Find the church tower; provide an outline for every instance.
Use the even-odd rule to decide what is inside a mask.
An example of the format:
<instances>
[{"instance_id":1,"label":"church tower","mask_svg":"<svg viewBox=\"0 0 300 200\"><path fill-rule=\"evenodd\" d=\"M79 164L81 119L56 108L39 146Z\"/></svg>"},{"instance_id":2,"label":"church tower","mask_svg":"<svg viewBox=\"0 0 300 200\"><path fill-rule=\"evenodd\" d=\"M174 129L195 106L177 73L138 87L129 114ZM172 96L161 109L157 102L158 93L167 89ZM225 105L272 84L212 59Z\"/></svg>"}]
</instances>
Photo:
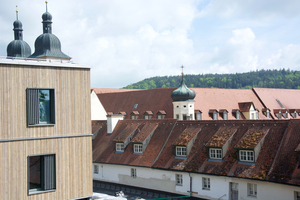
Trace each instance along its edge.
<instances>
[{"instance_id":1,"label":"church tower","mask_svg":"<svg viewBox=\"0 0 300 200\"><path fill-rule=\"evenodd\" d=\"M29 45L24 41L23 40L23 33L22 25L21 21L18 20L18 12L16 9L16 22L15 20L13 24L14 28L14 40L9 43L7 47L7 58L13 58L17 57L22 58L27 58L31 53L31 49Z\"/></svg>"},{"instance_id":2,"label":"church tower","mask_svg":"<svg viewBox=\"0 0 300 200\"><path fill-rule=\"evenodd\" d=\"M43 22L42 20L43 26L43 34L42 34L36 39L35 44L35 51L29 58L51 59L54 59L69 60L72 58L65 54L61 51L61 44L59 39L53 34L52 33L52 15L48 12L47 5L47 0L46 2L46 11L42 16Z\"/></svg>"},{"instance_id":3,"label":"church tower","mask_svg":"<svg viewBox=\"0 0 300 200\"><path fill-rule=\"evenodd\" d=\"M182 78L181 85L177 89L172 92L171 96L173 100L173 117L174 119L183 120L195 120L194 111L194 103L195 103L194 99L196 95L194 91L188 88L185 84L183 78L183 71L182 74Z\"/></svg>"}]
</instances>

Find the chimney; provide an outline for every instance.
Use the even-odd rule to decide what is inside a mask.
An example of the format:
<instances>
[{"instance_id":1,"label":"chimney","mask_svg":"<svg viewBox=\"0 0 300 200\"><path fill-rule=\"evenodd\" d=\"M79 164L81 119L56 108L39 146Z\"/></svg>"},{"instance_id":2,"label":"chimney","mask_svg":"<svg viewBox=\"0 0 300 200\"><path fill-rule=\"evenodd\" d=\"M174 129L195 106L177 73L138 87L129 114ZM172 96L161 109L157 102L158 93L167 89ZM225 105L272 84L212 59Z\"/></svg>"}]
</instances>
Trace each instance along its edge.
<instances>
[{"instance_id":1,"label":"chimney","mask_svg":"<svg viewBox=\"0 0 300 200\"><path fill-rule=\"evenodd\" d=\"M119 120L123 120L124 118L125 117L121 114L108 114L107 117L107 133L108 135L112 134L113 131Z\"/></svg>"}]
</instances>

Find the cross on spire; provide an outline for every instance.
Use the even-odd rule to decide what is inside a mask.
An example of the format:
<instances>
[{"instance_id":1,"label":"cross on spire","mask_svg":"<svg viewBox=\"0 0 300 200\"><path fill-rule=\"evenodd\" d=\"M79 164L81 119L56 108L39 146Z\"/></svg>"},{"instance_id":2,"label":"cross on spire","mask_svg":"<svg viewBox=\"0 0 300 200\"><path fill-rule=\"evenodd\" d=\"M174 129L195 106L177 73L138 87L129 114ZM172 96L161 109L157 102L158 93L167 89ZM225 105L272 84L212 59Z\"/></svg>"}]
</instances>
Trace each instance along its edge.
<instances>
[{"instance_id":1,"label":"cross on spire","mask_svg":"<svg viewBox=\"0 0 300 200\"><path fill-rule=\"evenodd\" d=\"M48 12L47 7L48 1L45 1L46 7L46 12Z\"/></svg>"},{"instance_id":2,"label":"cross on spire","mask_svg":"<svg viewBox=\"0 0 300 200\"><path fill-rule=\"evenodd\" d=\"M18 21L18 9L17 8L18 6L16 4L16 18Z\"/></svg>"},{"instance_id":3,"label":"cross on spire","mask_svg":"<svg viewBox=\"0 0 300 200\"><path fill-rule=\"evenodd\" d=\"M183 81L183 74L184 76L183 70L184 66L183 65L179 68L182 68L182 74L181 72L182 76L182 83Z\"/></svg>"}]
</instances>

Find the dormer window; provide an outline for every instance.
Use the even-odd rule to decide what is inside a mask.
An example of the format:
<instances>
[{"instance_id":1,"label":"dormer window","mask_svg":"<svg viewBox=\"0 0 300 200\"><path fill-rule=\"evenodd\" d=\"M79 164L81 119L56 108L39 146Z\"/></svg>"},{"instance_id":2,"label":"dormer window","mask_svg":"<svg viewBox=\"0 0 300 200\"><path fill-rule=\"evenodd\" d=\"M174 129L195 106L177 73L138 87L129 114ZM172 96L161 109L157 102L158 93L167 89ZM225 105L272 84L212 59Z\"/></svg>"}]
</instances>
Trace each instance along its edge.
<instances>
[{"instance_id":1,"label":"dormer window","mask_svg":"<svg viewBox=\"0 0 300 200\"><path fill-rule=\"evenodd\" d=\"M297 118L297 113L296 109L289 109L289 111L290 115L294 118Z\"/></svg>"},{"instance_id":2,"label":"dormer window","mask_svg":"<svg viewBox=\"0 0 300 200\"><path fill-rule=\"evenodd\" d=\"M210 147L209 152L210 159L222 159L222 149L215 148L211 148Z\"/></svg>"},{"instance_id":3,"label":"dormer window","mask_svg":"<svg viewBox=\"0 0 300 200\"><path fill-rule=\"evenodd\" d=\"M202 120L202 112L200 110L196 110L195 113L195 120Z\"/></svg>"},{"instance_id":4,"label":"dormer window","mask_svg":"<svg viewBox=\"0 0 300 200\"><path fill-rule=\"evenodd\" d=\"M186 157L187 153L186 147L184 146L176 146L176 156L185 157Z\"/></svg>"},{"instance_id":5,"label":"dormer window","mask_svg":"<svg viewBox=\"0 0 300 200\"><path fill-rule=\"evenodd\" d=\"M228 111L225 109L220 109L219 111L220 115L223 119L224 120L228 120Z\"/></svg>"},{"instance_id":6,"label":"dormer window","mask_svg":"<svg viewBox=\"0 0 300 200\"><path fill-rule=\"evenodd\" d=\"M239 153L239 160L241 161L250 162L254 162L254 151L250 150L240 150Z\"/></svg>"},{"instance_id":7,"label":"dormer window","mask_svg":"<svg viewBox=\"0 0 300 200\"><path fill-rule=\"evenodd\" d=\"M254 127L249 129L248 130L235 146L234 148L238 150L238 158L240 162L250 162L255 163L257 159L265 138L269 131L269 128L265 127L261 128L258 128Z\"/></svg>"},{"instance_id":8,"label":"dormer window","mask_svg":"<svg viewBox=\"0 0 300 200\"><path fill-rule=\"evenodd\" d=\"M151 119L153 115L153 112L151 111L146 111L144 114L144 119Z\"/></svg>"},{"instance_id":9,"label":"dormer window","mask_svg":"<svg viewBox=\"0 0 300 200\"><path fill-rule=\"evenodd\" d=\"M167 113L163 110L161 110L157 112L157 119L164 119Z\"/></svg>"},{"instance_id":10,"label":"dormer window","mask_svg":"<svg viewBox=\"0 0 300 200\"><path fill-rule=\"evenodd\" d=\"M215 109L210 109L209 112L209 116L214 120L218 120L218 111Z\"/></svg>"},{"instance_id":11,"label":"dormer window","mask_svg":"<svg viewBox=\"0 0 300 200\"><path fill-rule=\"evenodd\" d=\"M141 144L134 144L133 147L134 153L142 153L143 151L143 145Z\"/></svg>"},{"instance_id":12,"label":"dormer window","mask_svg":"<svg viewBox=\"0 0 300 200\"><path fill-rule=\"evenodd\" d=\"M116 152L124 152L124 143L116 143Z\"/></svg>"},{"instance_id":13,"label":"dormer window","mask_svg":"<svg viewBox=\"0 0 300 200\"><path fill-rule=\"evenodd\" d=\"M213 115L213 120L218 120L218 117L217 112L214 112Z\"/></svg>"},{"instance_id":14,"label":"dormer window","mask_svg":"<svg viewBox=\"0 0 300 200\"><path fill-rule=\"evenodd\" d=\"M134 111L130 114L131 118L132 119L138 119L140 113L138 111Z\"/></svg>"}]
</instances>

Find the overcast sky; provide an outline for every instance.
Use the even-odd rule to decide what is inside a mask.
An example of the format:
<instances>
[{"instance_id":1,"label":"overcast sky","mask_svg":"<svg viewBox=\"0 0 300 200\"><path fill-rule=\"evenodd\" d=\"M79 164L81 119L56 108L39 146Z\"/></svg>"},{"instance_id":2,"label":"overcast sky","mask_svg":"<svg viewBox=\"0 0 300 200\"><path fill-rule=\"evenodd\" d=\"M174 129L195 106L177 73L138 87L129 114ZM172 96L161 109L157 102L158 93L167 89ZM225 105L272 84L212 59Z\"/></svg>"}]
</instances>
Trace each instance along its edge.
<instances>
[{"instance_id":1,"label":"overcast sky","mask_svg":"<svg viewBox=\"0 0 300 200\"><path fill-rule=\"evenodd\" d=\"M235 0L98 0L48 0L48 10L53 16L52 32L60 39L63 52L72 57L74 62L91 66L91 87L106 88L120 88L125 86L153 76L180 75L181 71L180 66L185 65L184 74L228 73L245 72L263 69L277 69L284 68L294 70L300 70L300 36L299 30L300 21L300 0L253 0L247 1ZM6 56L7 45L13 40L13 23L16 18L15 9L18 4L19 18L23 25L23 38L30 46L33 54L35 40L42 32L42 15L45 11L45 0L0 0L0 56Z\"/></svg>"}]
</instances>

